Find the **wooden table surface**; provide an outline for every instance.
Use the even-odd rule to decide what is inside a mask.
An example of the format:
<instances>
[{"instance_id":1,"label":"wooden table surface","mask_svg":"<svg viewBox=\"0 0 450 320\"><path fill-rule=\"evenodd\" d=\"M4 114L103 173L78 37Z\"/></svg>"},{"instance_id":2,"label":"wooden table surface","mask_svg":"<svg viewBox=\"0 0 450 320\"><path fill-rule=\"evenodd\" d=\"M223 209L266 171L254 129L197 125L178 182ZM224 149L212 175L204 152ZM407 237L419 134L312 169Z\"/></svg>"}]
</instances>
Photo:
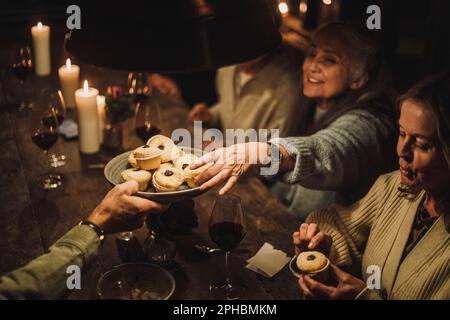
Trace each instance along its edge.
<instances>
[{"instance_id":1,"label":"wooden table surface","mask_svg":"<svg viewBox=\"0 0 450 320\"><path fill-rule=\"evenodd\" d=\"M67 164L55 170L63 176L63 187L50 191L43 191L36 185L36 178L45 172L45 158L42 152L31 140L29 129L29 112L20 112L14 108L2 107L0 113L0 171L0 249L2 256L0 263L0 275L21 266L40 255L60 237L81 220L87 217L111 187L105 180L102 169L89 169L88 164L107 163L113 156L103 151L96 155L81 155L78 150L78 141L66 141L60 138L50 152L67 155ZM273 278L267 279L245 268L245 260L254 255L266 241L292 256L291 234L299 225L269 192L265 185L256 177L249 176L238 183L233 192L241 197L247 224L246 237L232 255L231 265L233 277L248 288L243 299L301 299L296 281L286 267ZM213 244L208 235L208 221L218 189L214 189L195 199L195 209L199 225L188 235L175 237L177 254L174 263L166 268L174 275L177 287L173 299L212 299L208 289L210 281L219 280L224 276L224 256L220 254L211 256L197 252L193 247L196 243ZM115 234L106 238L97 261L86 270L82 279L82 289L72 292L68 299L97 299L96 284L101 273L122 262L118 254ZM186 121L188 108L182 101L164 96L158 98L161 107L163 134L169 135L172 129L191 126ZM100 90L116 78L126 79L126 73L99 70L93 67L86 66L82 69ZM124 123L124 148L129 150L143 143L132 132L131 119ZM55 77L45 80L38 79L36 86L57 86ZM145 226L135 233L142 243L148 232ZM67 118L76 119L76 111L69 111Z\"/></svg>"}]
</instances>

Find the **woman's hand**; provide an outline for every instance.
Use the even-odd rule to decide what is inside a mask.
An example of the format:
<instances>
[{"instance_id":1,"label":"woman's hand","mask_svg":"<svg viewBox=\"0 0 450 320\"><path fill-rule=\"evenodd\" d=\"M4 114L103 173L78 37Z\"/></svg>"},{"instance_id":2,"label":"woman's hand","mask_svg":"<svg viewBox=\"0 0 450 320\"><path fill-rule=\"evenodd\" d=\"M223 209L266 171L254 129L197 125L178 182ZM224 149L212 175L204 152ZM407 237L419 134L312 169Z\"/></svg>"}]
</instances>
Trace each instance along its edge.
<instances>
[{"instance_id":1,"label":"woman's hand","mask_svg":"<svg viewBox=\"0 0 450 320\"><path fill-rule=\"evenodd\" d=\"M182 96L180 90L175 81L168 77L163 76L159 74L151 74L148 79L150 84L154 87L158 89L161 93L168 95L171 95L178 98Z\"/></svg>"},{"instance_id":2,"label":"woman's hand","mask_svg":"<svg viewBox=\"0 0 450 320\"><path fill-rule=\"evenodd\" d=\"M329 269L330 275L338 281L338 286L336 287L326 285L316 281L308 276L303 276L299 279L298 283L306 299L319 299L342 300L352 300L356 298L358 294L362 292L366 287L365 283L361 280L343 271L336 266L331 264Z\"/></svg>"},{"instance_id":3,"label":"woman's hand","mask_svg":"<svg viewBox=\"0 0 450 320\"><path fill-rule=\"evenodd\" d=\"M219 192L220 196L231 190L238 180L240 176L247 172L252 165L259 165L268 163L268 144L254 142L250 143L237 144L226 148L220 148L209 153L197 160L191 165L191 169L195 169L207 163L213 163L213 166L195 178L195 182L201 185L201 190L210 188L225 180L226 182Z\"/></svg>"},{"instance_id":4,"label":"woman's hand","mask_svg":"<svg viewBox=\"0 0 450 320\"><path fill-rule=\"evenodd\" d=\"M328 235L320 231L317 224L311 224L303 223L300 227L298 232L293 233L292 237L295 248L296 255L304 251L317 251L321 252L328 257L331 248L332 242L332 238Z\"/></svg>"},{"instance_id":5,"label":"woman's hand","mask_svg":"<svg viewBox=\"0 0 450 320\"><path fill-rule=\"evenodd\" d=\"M111 233L134 230L140 228L143 224L147 213L152 212L160 212L167 210L168 206L164 205L132 195L138 192L138 183L135 181L128 181L128 182L118 185L111 190L89 216L88 220L98 225L106 234Z\"/></svg>"},{"instance_id":6,"label":"woman's hand","mask_svg":"<svg viewBox=\"0 0 450 320\"><path fill-rule=\"evenodd\" d=\"M204 103L197 103L192 109L189 114L189 117L188 115L190 121L199 121L208 122L211 120L212 116L206 104Z\"/></svg>"}]
</instances>

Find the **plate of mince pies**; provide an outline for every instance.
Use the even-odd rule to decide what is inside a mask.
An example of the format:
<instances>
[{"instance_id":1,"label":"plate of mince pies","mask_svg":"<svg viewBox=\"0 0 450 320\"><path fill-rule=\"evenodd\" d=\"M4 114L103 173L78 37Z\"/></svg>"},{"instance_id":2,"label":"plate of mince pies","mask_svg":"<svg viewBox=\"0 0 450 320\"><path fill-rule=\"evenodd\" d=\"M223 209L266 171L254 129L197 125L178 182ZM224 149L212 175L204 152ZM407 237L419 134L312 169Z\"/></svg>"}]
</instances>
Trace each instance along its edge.
<instances>
[{"instance_id":1,"label":"plate of mince pies","mask_svg":"<svg viewBox=\"0 0 450 320\"><path fill-rule=\"evenodd\" d=\"M105 166L104 173L107 180L113 185L124 183L125 181L134 180L138 182L139 188L137 195L152 200L160 202L175 202L195 197L206 191L200 190L199 186L195 184L194 178L210 168L212 164L207 164L194 170L190 169L190 164L196 159L201 156L203 152L201 150L184 147L179 147L168 137L161 135L156 135L149 139L146 144L135 149L121 154L114 158Z\"/></svg>"}]
</instances>

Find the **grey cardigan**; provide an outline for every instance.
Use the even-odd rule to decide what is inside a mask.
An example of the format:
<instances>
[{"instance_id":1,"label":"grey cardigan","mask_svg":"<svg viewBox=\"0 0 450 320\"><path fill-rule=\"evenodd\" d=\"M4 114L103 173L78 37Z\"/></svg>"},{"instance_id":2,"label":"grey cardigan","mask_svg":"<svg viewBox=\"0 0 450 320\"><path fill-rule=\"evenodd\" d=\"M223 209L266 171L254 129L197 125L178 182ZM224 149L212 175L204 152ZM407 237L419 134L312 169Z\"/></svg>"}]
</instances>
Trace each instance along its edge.
<instances>
[{"instance_id":1,"label":"grey cardigan","mask_svg":"<svg viewBox=\"0 0 450 320\"><path fill-rule=\"evenodd\" d=\"M368 191L380 174L392 171L395 166L395 144L397 137L397 131L393 121L386 116L377 116L367 110L361 109L354 109L340 116L327 127L310 136L272 139L271 143L283 145L295 160L295 169L279 178L282 183L296 186L287 186L277 182L272 188L272 192L276 194L294 215L304 218L307 214L316 209L326 207L334 201L344 205L349 205L363 197Z\"/></svg>"}]
</instances>

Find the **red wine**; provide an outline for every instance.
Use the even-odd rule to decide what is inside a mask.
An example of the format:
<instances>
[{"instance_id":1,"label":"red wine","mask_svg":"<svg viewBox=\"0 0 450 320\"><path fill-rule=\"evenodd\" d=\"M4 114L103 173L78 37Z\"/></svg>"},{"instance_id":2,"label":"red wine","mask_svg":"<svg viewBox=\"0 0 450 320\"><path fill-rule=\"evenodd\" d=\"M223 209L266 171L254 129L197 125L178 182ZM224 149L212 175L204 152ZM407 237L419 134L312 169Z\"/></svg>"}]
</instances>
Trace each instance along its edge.
<instances>
[{"instance_id":1,"label":"red wine","mask_svg":"<svg viewBox=\"0 0 450 320\"><path fill-rule=\"evenodd\" d=\"M51 115L44 116L42 119L42 123L47 127L49 128L52 127L54 128L60 126L64 120L64 116L59 114L56 115L57 121L59 123L55 123L55 117Z\"/></svg>"},{"instance_id":2,"label":"red wine","mask_svg":"<svg viewBox=\"0 0 450 320\"><path fill-rule=\"evenodd\" d=\"M161 131L160 129L154 126L150 126L144 125L143 126L137 127L135 130L136 133L139 138L145 142L146 142L152 137L159 134Z\"/></svg>"},{"instance_id":3,"label":"red wine","mask_svg":"<svg viewBox=\"0 0 450 320\"><path fill-rule=\"evenodd\" d=\"M54 145L58 138L58 134L57 132L53 132L47 131L45 132L37 131L32 135L32 139L34 143L42 149L47 151L50 147Z\"/></svg>"},{"instance_id":4,"label":"red wine","mask_svg":"<svg viewBox=\"0 0 450 320\"><path fill-rule=\"evenodd\" d=\"M149 99L149 95L148 94L140 93L136 93L135 98L136 102L141 103L143 103Z\"/></svg>"},{"instance_id":5,"label":"red wine","mask_svg":"<svg viewBox=\"0 0 450 320\"><path fill-rule=\"evenodd\" d=\"M27 78L31 71L31 69L29 66L18 63L19 64L14 64L12 67L12 69L15 75L19 80L23 81Z\"/></svg>"},{"instance_id":6,"label":"red wine","mask_svg":"<svg viewBox=\"0 0 450 320\"><path fill-rule=\"evenodd\" d=\"M209 226L209 233L211 238L222 250L226 251L230 251L233 249L241 242L245 235L245 232L243 226L237 223L231 222L219 222Z\"/></svg>"}]
</instances>

